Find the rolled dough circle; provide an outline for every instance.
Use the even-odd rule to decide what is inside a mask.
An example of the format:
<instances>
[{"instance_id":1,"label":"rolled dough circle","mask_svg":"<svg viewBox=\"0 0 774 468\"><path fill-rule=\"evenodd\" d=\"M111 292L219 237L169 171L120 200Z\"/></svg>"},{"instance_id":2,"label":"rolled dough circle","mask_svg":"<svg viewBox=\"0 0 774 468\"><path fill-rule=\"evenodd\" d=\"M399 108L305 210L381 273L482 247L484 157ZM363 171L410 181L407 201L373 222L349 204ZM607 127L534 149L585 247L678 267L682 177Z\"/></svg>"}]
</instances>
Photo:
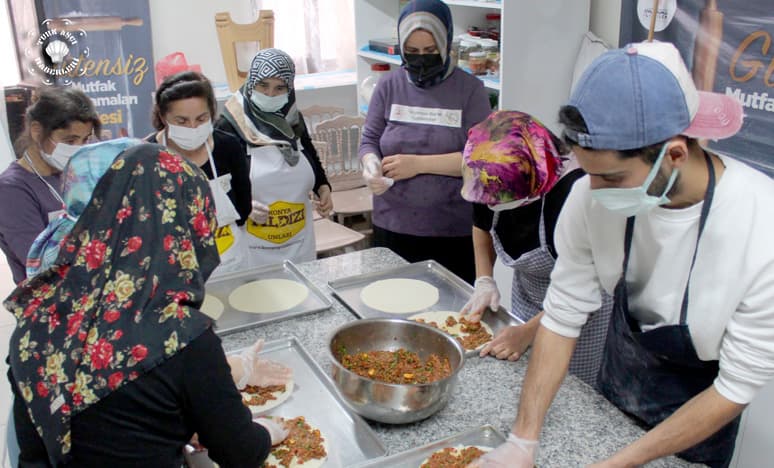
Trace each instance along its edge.
<instances>
[{"instance_id":1,"label":"rolled dough circle","mask_svg":"<svg viewBox=\"0 0 774 468\"><path fill-rule=\"evenodd\" d=\"M229 296L229 304L236 309L243 312L259 314L267 314L285 311L293 308L305 301L309 293L308 288L303 284L287 279L263 279L244 284L235 289Z\"/></svg>"},{"instance_id":2,"label":"rolled dough circle","mask_svg":"<svg viewBox=\"0 0 774 468\"><path fill-rule=\"evenodd\" d=\"M459 336L464 337L470 334L462 331L462 325L459 320L463 318L461 313L454 311L431 311L427 312L423 312L409 317L409 320L414 320L423 319L426 323L435 322L441 330L453 336ZM494 333L491 327L483 320L479 322L486 331L494 338ZM452 326L446 325L446 319L451 316L458 322ZM487 343L477 346L476 350L482 349Z\"/></svg>"},{"instance_id":3,"label":"rolled dough circle","mask_svg":"<svg viewBox=\"0 0 774 468\"><path fill-rule=\"evenodd\" d=\"M485 453L487 453L493 450L493 448L484 446L476 445L457 445L451 448L455 449L453 453L455 456L459 456L461 451L465 449L470 447L474 447L480 450ZM435 454L443 451L445 449L439 449L428 456L419 466L421 467L426 465L429 461L431 457Z\"/></svg>"},{"instance_id":4,"label":"rolled dough circle","mask_svg":"<svg viewBox=\"0 0 774 468\"><path fill-rule=\"evenodd\" d=\"M320 468L326 461L328 457L327 455L320 459L312 459L308 460L304 463L299 463L295 457L291 460L289 468ZM279 460L273 455L273 450L278 448L282 449L282 445L275 447L269 455L262 466L272 465L279 466L285 466L279 464ZM330 449L328 440L321 430L321 436L323 437L322 444L327 454L330 454ZM318 429L307 420L307 424L311 426L313 430Z\"/></svg>"},{"instance_id":5,"label":"rolled dough circle","mask_svg":"<svg viewBox=\"0 0 774 468\"><path fill-rule=\"evenodd\" d=\"M248 407L253 415L253 416L257 416L284 403L289 398L293 391L294 387L294 381L290 380L286 385L286 389L283 391L274 393L275 399L273 400L268 400L264 405L249 405ZM240 390L240 393L243 398L249 398L250 394Z\"/></svg>"},{"instance_id":6,"label":"rolled dough circle","mask_svg":"<svg viewBox=\"0 0 774 468\"><path fill-rule=\"evenodd\" d=\"M363 288L360 294L361 301L368 307L384 312L398 314L417 312L427 308L437 303L439 299L439 292L436 287L424 281L404 278L395 278L376 281Z\"/></svg>"}]
</instances>

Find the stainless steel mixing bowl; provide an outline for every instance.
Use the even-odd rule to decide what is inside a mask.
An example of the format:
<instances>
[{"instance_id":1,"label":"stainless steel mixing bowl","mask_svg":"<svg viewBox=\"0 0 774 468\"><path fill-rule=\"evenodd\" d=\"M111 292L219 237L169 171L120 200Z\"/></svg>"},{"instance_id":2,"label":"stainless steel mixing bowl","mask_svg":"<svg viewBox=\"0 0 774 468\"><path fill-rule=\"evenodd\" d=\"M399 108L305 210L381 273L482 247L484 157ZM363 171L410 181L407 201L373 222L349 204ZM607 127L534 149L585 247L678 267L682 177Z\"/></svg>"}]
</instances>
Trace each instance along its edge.
<instances>
[{"instance_id":1,"label":"stainless steel mixing bowl","mask_svg":"<svg viewBox=\"0 0 774 468\"><path fill-rule=\"evenodd\" d=\"M458 373L464 363L464 349L455 339L443 332L430 326L402 319L373 318L350 322L336 329L329 338L328 353L332 363L332 378L341 395L352 410L364 417L376 421L393 424L409 423L426 418L438 411L446 404L456 383ZM433 353L449 359L452 372L447 378L427 384L390 384L362 377L345 368L339 361L340 350L345 349L348 354L380 350L394 351L400 348L415 352L423 359Z\"/></svg>"}]
</instances>

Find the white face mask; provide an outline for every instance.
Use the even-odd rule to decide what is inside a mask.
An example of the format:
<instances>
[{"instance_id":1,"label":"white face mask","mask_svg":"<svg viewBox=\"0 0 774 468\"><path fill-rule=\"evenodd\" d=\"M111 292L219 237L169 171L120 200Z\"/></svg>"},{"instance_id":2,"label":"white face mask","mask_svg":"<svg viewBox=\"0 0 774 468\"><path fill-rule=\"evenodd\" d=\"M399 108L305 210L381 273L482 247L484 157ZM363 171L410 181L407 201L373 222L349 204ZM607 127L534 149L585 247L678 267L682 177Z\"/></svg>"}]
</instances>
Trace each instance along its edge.
<instances>
[{"instance_id":1,"label":"white face mask","mask_svg":"<svg viewBox=\"0 0 774 468\"><path fill-rule=\"evenodd\" d=\"M191 151L199 148L205 143L212 133L213 129L211 121L204 122L197 127L193 128L167 124L168 132L168 137L184 150Z\"/></svg>"},{"instance_id":2,"label":"white face mask","mask_svg":"<svg viewBox=\"0 0 774 468\"><path fill-rule=\"evenodd\" d=\"M272 97L264 94L258 91L253 91L250 98L253 103L262 111L271 113L276 112L283 108L288 103L288 93L286 93Z\"/></svg>"},{"instance_id":3,"label":"white face mask","mask_svg":"<svg viewBox=\"0 0 774 468\"><path fill-rule=\"evenodd\" d=\"M71 157L83 146L79 145L72 145L59 142L59 143L52 141L55 145L53 152L50 154L46 153L41 146L40 149L40 153L45 162L59 171L62 171Z\"/></svg>"},{"instance_id":4,"label":"white face mask","mask_svg":"<svg viewBox=\"0 0 774 468\"><path fill-rule=\"evenodd\" d=\"M647 178L641 186L633 188L618 188L596 189L591 191L592 198L609 210L627 217L634 216L638 214L646 212L657 206L669 203L670 199L666 196L671 189L677 177L678 173L677 168L673 169L671 176L663 192L660 196L649 195L647 191L653 181L658 173L668 145L665 143Z\"/></svg>"},{"instance_id":5,"label":"white face mask","mask_svg":"<svg viewBox=\"0 0 774 468\"><path fill-rule=\"evenodd\" d=\"M533 197L535 198L530 198L515 200L508 202L496 205L488 205L491 210L497 212L504 211L517 208L523 206L525 206L531 203L540 199L540 197Z\"/></svg>"}]
</instances>

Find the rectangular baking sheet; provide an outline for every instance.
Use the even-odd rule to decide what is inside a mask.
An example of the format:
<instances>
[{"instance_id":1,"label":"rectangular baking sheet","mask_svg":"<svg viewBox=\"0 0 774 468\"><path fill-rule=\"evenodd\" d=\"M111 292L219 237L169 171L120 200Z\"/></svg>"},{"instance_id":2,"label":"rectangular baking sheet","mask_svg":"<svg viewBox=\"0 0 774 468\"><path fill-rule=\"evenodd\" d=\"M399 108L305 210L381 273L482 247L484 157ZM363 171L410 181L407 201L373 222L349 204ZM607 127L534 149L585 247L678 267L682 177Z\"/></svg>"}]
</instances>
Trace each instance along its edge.
<instances>
[{"instance_id":1,"label":"rectangular baking sheet","mask_svg":"<svg viewBox=\"0 0 774 468\"><path fill-rule=\"evenodd\" d=\"M332 304L331 298L317 288L291 261L286 261L280 264L271 265L224 275L206 283L206 293L218 299L224 306L224 312L215 322L215 330L218 335L224 335L260 325L302 315L309 314L329 309ZM305 285L309 290L309 294L304 302L286 311L268 314L256 314L243 312L231 307L228 300L230 295L237 287L250 282L263 279L286 279L296 281Z\"/></svg>"},{"instance_id":2,"label":"rectangular baking sheet","mask_svg":"<svg viewBox=\"0 0 774 468\"><path fill-rule=\"evenodd\" d=\"M419 313L431 311L460 311L472 295L474 290L472 286L438 263L432 260L428 260L366 274L333 280L328 283L336 297L359 318L390 317L408 318ZM397 278L414 279L428 282L439 289L439 301L432 306L421 311L404 314L396 314L384 312L367 306L361 299L360 295L363 288L376 281ZM481 318L492 328L495 335L502 329L508 326L523 323L511 316L501 307L496 313L488 309ZM466 351L467 356L477 355L476 351Z\"/></svg>"},{"instance_id":3,"label":"rectangular baking sheet","mask_svg":"<svg viewBox=\"0 0 774 468\"><path fill-rule=\"evenodd\" d=\"M324 468L345 468L384 455L386 450L371 428L357 415L350 412L340 398L332 381L295 338L291 337L267 342L260 353L261 357L283 363L293 369L294 388L292 394L285 402L260 416L279 416L288 419L303 415L309 424L319 429L328 442L329 451ZM203 466L199 459L196 467L211 468L213 464Z\"/></svg>"},{"instance_id":4,"label":"rectangular baking sheet","mask_svg":"<svg viewBox=\"0 0 774 468\"><path fill-rule=\"evenodd\" d=\"M386 457L368 461L355 465L356 468L367 468L386 467L393 468L418 468L431 455L438 450L448 447L473 445L494 448L505 442L504 435L491 425L485 425L466 432L397 454Z\"/></svg>"}]
</instances>

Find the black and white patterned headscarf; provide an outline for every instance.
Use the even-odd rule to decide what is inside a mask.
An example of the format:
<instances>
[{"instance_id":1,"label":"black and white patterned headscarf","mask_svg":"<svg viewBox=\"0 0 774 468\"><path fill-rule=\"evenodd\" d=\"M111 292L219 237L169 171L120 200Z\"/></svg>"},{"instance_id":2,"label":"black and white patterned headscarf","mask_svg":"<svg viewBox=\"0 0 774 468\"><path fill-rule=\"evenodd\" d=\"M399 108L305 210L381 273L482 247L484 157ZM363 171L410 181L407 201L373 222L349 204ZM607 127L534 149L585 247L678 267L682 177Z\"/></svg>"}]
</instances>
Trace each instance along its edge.
<instances>
[{"instance_id":1,"label":"black and white patterned headscarf","mask_svg":"<svg viewBox=\"0 0 774 468\"><path fill-rule=\"evenodd\" d=\"M231 108L227 105L223 115L240 134L241 138L246 141L251 141L242 131L241 119L247 118L259 132L269 138L276 141L286 141L290 146L282 145L280 149L285 159L291 166L295 166L299 160L298 141L307 130L302 117L296 106L296 98L293 86L295 75L295 66L291 57L284 51L274 48L260 50L253 58L247 79L240 89L241 98L241 115L235 115ZM261 81L270 78L280 78L289 87L287 104L277 112L266 112L262 110L250 99L257 84Z\"/></svg>"},{"instance_id":2,"label":"black and white patterned headscarf","mask_svg":"<svg viewBox=\"0 0 774 468\"><path fill-rule=\"evenodd\" d=\"M289 89L293 89L294 85L295 71L295 66L291 57L285 52L279 49L273 48L260 50L253 58L246 82L246 92L248 93L245 97L249 97L259 81L270 78L278 78L283 80Z\"/></svg>"}]
</instances>

